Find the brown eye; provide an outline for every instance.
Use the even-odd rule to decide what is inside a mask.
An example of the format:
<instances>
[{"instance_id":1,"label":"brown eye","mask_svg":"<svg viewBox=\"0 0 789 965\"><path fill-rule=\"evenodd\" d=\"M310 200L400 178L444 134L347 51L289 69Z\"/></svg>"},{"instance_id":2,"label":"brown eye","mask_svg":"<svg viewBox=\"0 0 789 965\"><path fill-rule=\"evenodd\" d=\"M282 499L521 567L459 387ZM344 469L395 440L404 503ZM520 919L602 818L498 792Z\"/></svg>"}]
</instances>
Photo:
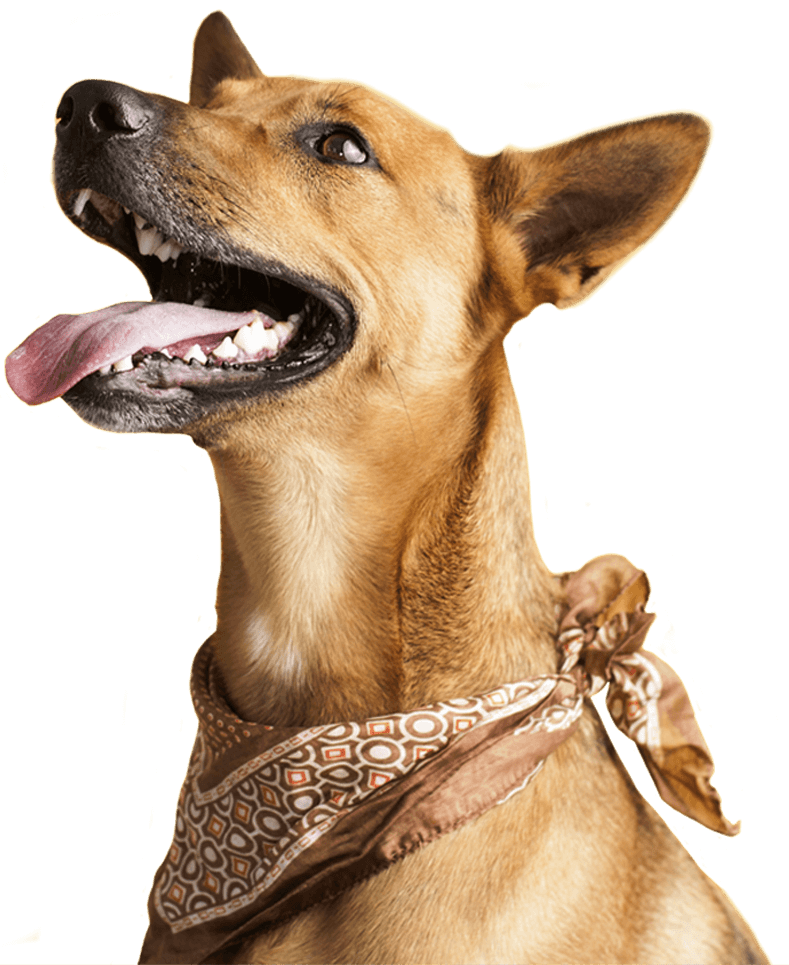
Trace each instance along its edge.
<instances>
[{"instance_id":1,"label":"brown eye","mask_svg":"<svg viewBox=\"0 0 789 965\"><path fill-rule=\"evenodd\" d=\"M367 159L367 153L360 145L357 140L350 135L345 133L337 132L330 135L323 140L319 146L320 153L330 159L351 164L363 164Z\"/></svg>"}]
</instances>

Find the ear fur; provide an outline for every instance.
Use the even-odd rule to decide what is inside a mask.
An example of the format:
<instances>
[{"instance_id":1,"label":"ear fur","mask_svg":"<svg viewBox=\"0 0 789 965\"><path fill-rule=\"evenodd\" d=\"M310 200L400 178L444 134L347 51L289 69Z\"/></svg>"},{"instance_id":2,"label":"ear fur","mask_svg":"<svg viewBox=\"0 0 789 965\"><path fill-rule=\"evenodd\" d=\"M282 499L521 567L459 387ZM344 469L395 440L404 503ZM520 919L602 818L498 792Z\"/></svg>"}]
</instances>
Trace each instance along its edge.
<instances>
[{"instance_id":1,"label":"ear fur","mask_svg":"<svg viewBox=\"0 0 789 965\"><path fill-rule=\"evenodd\" d=\"M207 104L216 85L226 78L243 79L256 79L264 76L240 39L228 19L223 13L216 11L208 16L201 24L195 39L189 103L200 108Z\"/></svg>"},{"instance_id":2,"label":"ear fur","mask_svg":"<svg viewBox=\"0 0 789 965\"><path fill-rule=\"evenodd\" d=\"M699 167L709 140L709 126L699 117L688 114L674 114L638 121L591 133L574 140L534 152L507 150L487 160L483 193L493 223L506 228L516 241L521 257L520 279L511 279L520 307L526 312L546 300L564 308L582 299L661 226L685 194Z\"/></svg>"}]
</instances>

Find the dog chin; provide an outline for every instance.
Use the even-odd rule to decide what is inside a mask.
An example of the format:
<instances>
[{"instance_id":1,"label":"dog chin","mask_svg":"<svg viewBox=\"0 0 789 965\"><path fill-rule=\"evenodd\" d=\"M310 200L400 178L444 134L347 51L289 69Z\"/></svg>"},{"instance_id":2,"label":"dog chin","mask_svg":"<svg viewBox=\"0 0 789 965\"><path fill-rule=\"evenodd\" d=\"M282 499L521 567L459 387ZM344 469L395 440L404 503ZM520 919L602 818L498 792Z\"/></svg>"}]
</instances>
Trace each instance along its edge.
<instances>
[{"instance_id":1,"label":"dog chin","mask_svg":"<svg viewBox=\"0 0 789 965\"><path fill-rule=\"evenodd\" d=\"M166 396L156 398L130 388L115 386L111 390L95 385L96 379L92 376L84 379L63 395L63 399L83 420L93 427L118 433L153 432L188 432L188 427L196 423L207 414L211 407L200 404L188 390L182 389L171 390Z\"/></svg>"},{"instance_id":2,"label":"dog chin","mask_svg":"<svg viewBox=\"0 0 789 965\"><path fill-rule=\"evenodd\" d=\"M199 375L193 384L167 384L156 378L156 365L150 365L114 375L110 380L95 373L80 381L61 398L86 425L106 432L127 433L142 432L191 434L190 430L209 418L221 421L223 412L229 417L238 418L239 408L259 402L269 387L265 385L265 379L258 376L236 384L213 387L199 384Z\"/></svg>"}]
</instances>

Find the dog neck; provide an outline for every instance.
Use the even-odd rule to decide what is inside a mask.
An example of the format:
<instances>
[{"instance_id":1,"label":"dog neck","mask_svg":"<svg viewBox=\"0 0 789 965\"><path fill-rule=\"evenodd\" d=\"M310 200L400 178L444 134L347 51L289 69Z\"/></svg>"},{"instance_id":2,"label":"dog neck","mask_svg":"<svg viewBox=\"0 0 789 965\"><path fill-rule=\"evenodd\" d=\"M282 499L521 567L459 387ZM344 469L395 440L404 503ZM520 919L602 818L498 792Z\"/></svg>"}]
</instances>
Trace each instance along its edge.
<instances>
[{"instance_id":1,"label":"dog neck","mask_svg":"<svg viewBox=\"0 0 789 965\"><path fill-rule=\"evenodd\" d=\"M425 406L407 405L368 405L364 415L330 433L299 430L298 419L279 431L277 445L245 438L210 447L221 500L222 556L214 647L231 701L239 714L262 723L304 725L410 709L432 701L470 693L535 672L553 672L556 658L553 647L555 586L538 553L532 535L525 450L517 405L500 345L493 348L465 386L435 396L452 401L438 417L420 421L412 415Z\"/></svg>"}]
</instances>

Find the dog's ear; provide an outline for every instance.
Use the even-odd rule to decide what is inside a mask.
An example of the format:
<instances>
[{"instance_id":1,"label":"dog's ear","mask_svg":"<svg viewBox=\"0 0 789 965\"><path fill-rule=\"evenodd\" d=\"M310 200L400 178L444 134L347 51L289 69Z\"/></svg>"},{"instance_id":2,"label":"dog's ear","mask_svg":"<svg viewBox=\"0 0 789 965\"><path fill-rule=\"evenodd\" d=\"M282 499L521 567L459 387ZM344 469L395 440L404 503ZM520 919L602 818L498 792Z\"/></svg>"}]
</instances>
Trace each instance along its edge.
<instances>
[{"instance_id":1,"label":"dog's ear","mask_svg":"<svg viewBox=\"0 0 789 965\"><path fill-rule=\"evenodd\" d=\"M708 124L694 115L678 114L647 119L591 133L574 140L534 152L507 151L485 160L482 193L494 226L493 237L502 241L501 230L512 239L505 247L517 252L515 259L509 258L509 276L516 302L525 312L545 301L565 308L586 296L665 221L686 192L701 163L709 138Z\"/></svg>"},{"instance_id":2,"label":"dog's ear","mask_svg":"<svg viewBox=\"0 0 789 965\"><path fill-rule=\"evenodd\" d=\"M225 15L218 11L208 16L201 24L195 39L189 103L194 106L203 107L210 100L212 92L218 83L226 78L243 79L256 79L264 76Z\"/></svg>"}]
</instances>

